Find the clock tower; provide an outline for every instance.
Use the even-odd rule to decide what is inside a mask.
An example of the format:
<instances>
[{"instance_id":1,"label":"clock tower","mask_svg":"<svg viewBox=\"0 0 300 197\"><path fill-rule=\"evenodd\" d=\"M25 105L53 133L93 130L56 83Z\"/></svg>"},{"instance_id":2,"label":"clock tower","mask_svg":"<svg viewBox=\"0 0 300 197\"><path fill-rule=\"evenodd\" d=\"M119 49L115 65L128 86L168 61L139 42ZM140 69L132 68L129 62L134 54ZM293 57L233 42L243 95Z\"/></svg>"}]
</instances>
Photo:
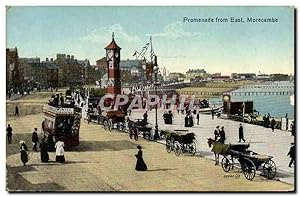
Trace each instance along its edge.
<instances>
[{"instance_id":1,"label":"clock tower","mask_svg":"<svg viewBox=\"0 0 300 197\"><path fill-rule=\"evenodd\" d=\"M120 52L121 48L117 45L114 39L114 32L112 35L112 40L110 44L105 48L106 52L106 58L107 64L108 76L107 93L114 94L121 94L121 89L120 70L120 66L119 68L120 60Z\"/></svg>"}]
</instances>

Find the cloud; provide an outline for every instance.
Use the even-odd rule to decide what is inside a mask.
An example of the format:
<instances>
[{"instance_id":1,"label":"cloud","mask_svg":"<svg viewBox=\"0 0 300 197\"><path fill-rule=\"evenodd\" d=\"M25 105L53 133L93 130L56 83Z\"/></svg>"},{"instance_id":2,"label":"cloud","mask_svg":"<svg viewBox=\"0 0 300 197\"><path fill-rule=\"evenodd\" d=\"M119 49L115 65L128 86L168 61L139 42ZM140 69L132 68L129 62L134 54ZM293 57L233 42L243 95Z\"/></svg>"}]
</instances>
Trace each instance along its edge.
<instances>
[{"instance_id":1,"label":"cloud","mask_svg":"<svg viewBox=\"0 0 300 197\"><path fill-rule=\"evenodd\" d=\"M148 34L147 35L147 36L160 37L165 37L169 38L176 39L184 37L195 37L200 36L203 34L199 32L191 32L185 31L183 27L183 23L178 21L177 22L169 24L165 26L162 32L153 34L152 35Z\"/></svg>"},{"instance_id":2,"label":"cloud","mask_svg":"<svg viewBox=\"0 0 300 197\"><path fill-rule=\"evenodd\" d=\"M107 27L101 27L93 30L83 37L82 36L81 40L92 42L101 43L106 43L111 39L112 33L113 32L114 32L117 39L117 40L122 42L122 41L130 43L138 43L142 42L140 38L136 35L132 35L128 34L120 24L114 24L114 25Z\"/></svg>"}]
</instances>

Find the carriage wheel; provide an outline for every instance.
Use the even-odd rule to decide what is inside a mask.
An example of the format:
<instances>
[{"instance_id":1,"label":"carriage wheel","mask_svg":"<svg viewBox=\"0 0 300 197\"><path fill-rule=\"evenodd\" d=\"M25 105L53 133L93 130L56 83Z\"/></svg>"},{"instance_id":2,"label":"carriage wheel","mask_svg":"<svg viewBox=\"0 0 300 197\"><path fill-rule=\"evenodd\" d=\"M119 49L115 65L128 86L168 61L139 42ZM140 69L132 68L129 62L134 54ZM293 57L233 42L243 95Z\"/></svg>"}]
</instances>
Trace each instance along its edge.
<instances>
[{"instance_id":1,"label":"carriage wheel","mask_svg":"<svg viewBox=\"0 0 300 197\"><path fill-rule=\"evenodd\" d=\"M263 174L266 178L271 179L273 179L275 177L276 173L276 166L274 161L270 159L271 160L266 161L263 166Z\"/></svg>"},{"instance_id":2,"label":"carriage wheel","mask_svg":"<svg viewBox=\"0 0 300 197\"><path fill-rule=\"evenodd\" d=\"M104 129L107 130L109 129L109 124L107 120L104 120L103 125Z\"/></svg>"},{"instance_id":3,"label":"carriage wheel","mask_svg":"<svg viewBox=\"0 0 300 197\"><path fill-rule=\"evenodd\" d=\"M180 143L176 141L174 145L175 153L176 156L179 156L182 152L182 148Z\"/></svg>"},{"instance_id":4,"label":"carriage wheel","mask_svg":"<svg viewBox=\"0 0 300 197\"><path fill-rule=\"evenodd\" d=\"M244 158L241 163L241 167L244 174L245 178L249 180L253 180L255 176L256 172L256 168L254 162L247 158Z\"/></svg>"},{"instance_id":5,"label":"carriage wheel","mask_svg":"<svg viewBox=\"0 0 300 197\"><path fill-rule=\"evenodd\" d=\"M166 149L168 153L171 153L172 151L172 144L170 140L167 140L166 143Z\"/></svg>"},{"instance_id":6,"label":"carriage wheel","mask_svg":"<svg viewBox=\"0 0 300 197\"><path fill-rule=\"evenodd\" d=\"M223 171L228 172L229 172L233 165L231 160L227 157L226 156L224 157L223 158L221 162L221 164Z\"/></svg>"},{"instance_id":7,"label":"carriage wheel","mask_svg":"<svg viewBox=\"0 0 300 197\"><path fill-rule=\"evenodd\" d=\"M189 149L191 150L189 150L192 155L195 155L196 151L196 144L194 141L193 143L189 145Z\"/></svg>"}]
</instances>

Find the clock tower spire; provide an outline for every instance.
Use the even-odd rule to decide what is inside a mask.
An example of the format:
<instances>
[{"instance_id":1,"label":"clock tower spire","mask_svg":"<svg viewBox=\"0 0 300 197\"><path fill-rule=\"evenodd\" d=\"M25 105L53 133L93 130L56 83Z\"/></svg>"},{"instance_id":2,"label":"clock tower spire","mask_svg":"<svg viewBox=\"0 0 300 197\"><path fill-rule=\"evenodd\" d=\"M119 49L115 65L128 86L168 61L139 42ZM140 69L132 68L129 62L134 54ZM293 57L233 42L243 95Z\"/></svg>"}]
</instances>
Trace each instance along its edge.
<instances>
[{"instance_id":1,"label":"clock tower spire","mask_svg":"<svg viewBox=\"0 0 300 197\"><path fill-rule=\"evenodd\" d=\"M121 94L121 89L120 70L120 66L119 68L120 60L120 52L121 48L119 47L115 41L114 36L114 31L112 34L112 39L111 43L107 46L105 47L106 53L107 68L108 72L108 76L107 93L114 94Z\"/></svg>"}]
</instances>

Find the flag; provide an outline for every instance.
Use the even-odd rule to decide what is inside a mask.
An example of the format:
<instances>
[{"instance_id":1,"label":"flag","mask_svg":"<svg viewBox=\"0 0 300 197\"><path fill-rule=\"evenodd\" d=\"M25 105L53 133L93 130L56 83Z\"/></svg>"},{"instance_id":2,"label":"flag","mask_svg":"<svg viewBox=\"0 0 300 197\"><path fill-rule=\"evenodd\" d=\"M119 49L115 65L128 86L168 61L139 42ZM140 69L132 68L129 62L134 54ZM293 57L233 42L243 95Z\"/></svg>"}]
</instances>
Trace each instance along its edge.
<instances>
[{"instance_id":1,"label":"flag","mask_svg":"<svg viewBox=\"0 0 300 197\"><path fill-rule=\"evenodd\" d=\"M151 43L147 43L146 46L147 46Z\"/></svg>"},{"instance_id":2,"label":"flag","mask_svg":"<svg viewBox=\"0 0 300 197\"><path fill-rule=\"evenodd\" d=\"M135 53L132 55L135 56L136 54L136 50Z\"/></svg>"}]
</instances>

